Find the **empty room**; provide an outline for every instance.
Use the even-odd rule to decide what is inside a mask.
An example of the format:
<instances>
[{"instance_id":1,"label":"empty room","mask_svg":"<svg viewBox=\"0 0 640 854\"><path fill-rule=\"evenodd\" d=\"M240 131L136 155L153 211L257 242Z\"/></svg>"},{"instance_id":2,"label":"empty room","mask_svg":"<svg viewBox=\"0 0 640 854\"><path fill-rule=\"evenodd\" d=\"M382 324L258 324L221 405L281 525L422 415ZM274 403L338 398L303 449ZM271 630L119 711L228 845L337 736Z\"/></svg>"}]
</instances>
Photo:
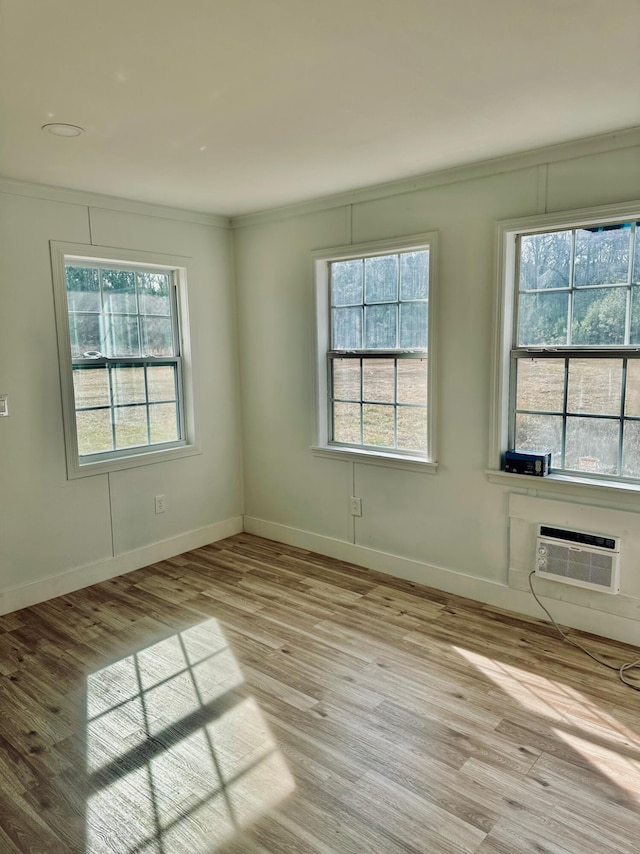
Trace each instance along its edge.
<instances>
[{"instance_id":1,"label":"empty room","mask_svg":"<svg viewBox=\"0 0 640 854\"><path fill-rule=\"evenodd\" d=\"M638 0L395 0L184 0L0 0L0 854L636 854L640 849L640 17Z\"/></svg>"}]
</instances>

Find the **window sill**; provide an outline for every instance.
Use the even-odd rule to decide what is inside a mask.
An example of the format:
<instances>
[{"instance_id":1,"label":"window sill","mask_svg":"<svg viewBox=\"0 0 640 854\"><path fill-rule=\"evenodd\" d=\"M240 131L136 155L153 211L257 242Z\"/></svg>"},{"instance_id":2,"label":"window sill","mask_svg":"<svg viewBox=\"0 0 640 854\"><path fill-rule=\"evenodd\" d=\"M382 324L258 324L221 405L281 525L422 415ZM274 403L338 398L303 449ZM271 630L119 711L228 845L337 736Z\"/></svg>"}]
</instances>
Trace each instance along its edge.
<instances>
[{"instance_id":1,"label":"window sill","mask_svg":"<svg viewBox=\"0 0 640 854\"><path fill-rule=\"evenodd\" d=\"M359 463L431 474L436 474L438 469L438 463L429 461L419 457L378 453L351 448L316 446L312 446L311 450L313 455L321 458L349 460Z\"/></svg>"},{"instance_id":2,"label":"window sill","mask_svg":"<svg viewBox=\"0 0 640 854\"><path fill-rule=\"evenodd\" d=\"M495 470L485 470L489 482L504 486L509 485L515 488L538 491L540 490L549 491L560 494L573 495L580 493L593 496L633 496L636 500L640 495L640 484L621 483L616 481L596 481L585 478L556 474L551 474L544 477L517 474Z\"/></svg>"},{"instance_id":3,"label":"window sill","mask_svg":"<svg viewBox=\"0 0 640 854\"><path fill-rule=\"evenodd\" d=\"M84 464L77 464L68 468L68 480L97 475L175 460L185 457L201 454L201 449L195 445L186 445L181 447L154 451L150 451L102 461Z\"/></svg>"}]
</instances>

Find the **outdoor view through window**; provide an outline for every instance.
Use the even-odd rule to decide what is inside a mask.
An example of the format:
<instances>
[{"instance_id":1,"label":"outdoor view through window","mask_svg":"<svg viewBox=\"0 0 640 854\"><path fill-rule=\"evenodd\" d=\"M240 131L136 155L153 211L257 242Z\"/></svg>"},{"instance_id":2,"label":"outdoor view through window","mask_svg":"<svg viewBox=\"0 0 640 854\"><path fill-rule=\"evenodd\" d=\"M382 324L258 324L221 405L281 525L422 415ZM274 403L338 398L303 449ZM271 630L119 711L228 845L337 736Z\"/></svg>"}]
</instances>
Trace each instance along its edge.
<instances>
[{"instance_id":1,"label":"outdoor view through window","mask_svg":"<svg viewBox=\"0 0 640 854\"><path fill-rule=\"evenodd\" d=\"M425 456L428 448L427 388L428 366L429 249L425 249L335 261L330 264L331 347L328 354L329 366L331 441L338 444L389 450Z\"/></svg>"},{"instance_id":2,"label":"outdoor view through window","mask_svg":"<svg viewBox=\"0 0 640 854\"><path fill-rule=\"evenodd\" d=\"M171 271L154 269L130 268L93 262L83 264L68 260L66 267L66 287L79 457L115 453L122 450L177 442L181 437L179 401L179 353L176 316L176 302Z\"/></svg>"},{"instance_id":3,"label":"outdoor view through window","mask_svg":"<svg viewBox=\"0 0 640 854\"><path fill-rule=\"evenodd\" d=\"M551 450L553 470L587 473L593 477L640 479L640 231L636 221L519 235L517 320L511 365L515 376L512 395L512 444L519 450Z\"/></svg>"}]
</instances>

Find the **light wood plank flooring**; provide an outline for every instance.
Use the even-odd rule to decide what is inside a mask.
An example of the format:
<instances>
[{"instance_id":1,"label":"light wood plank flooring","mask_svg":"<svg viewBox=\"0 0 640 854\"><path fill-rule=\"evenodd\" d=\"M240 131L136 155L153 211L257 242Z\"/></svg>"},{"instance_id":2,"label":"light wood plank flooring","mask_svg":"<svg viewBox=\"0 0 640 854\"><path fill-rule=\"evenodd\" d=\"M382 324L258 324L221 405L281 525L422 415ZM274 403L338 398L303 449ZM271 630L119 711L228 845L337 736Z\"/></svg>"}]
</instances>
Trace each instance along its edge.
<instances>
[{"instance_id":1,"label":"light wood plank flooring","mask_svg":"<svg viewBox=\"0 0 640 854\"><path fill-rule=\"evenodd\" d=\"M377 854L630 854L640 851L640 695L557 637L551 626L249 535L240 535L81 591L0 618L0 852L111 854L280 854L286 852ZM639 650L584 635L582 640L611 662L640 658Z\"/></svg>"}]
</instances>

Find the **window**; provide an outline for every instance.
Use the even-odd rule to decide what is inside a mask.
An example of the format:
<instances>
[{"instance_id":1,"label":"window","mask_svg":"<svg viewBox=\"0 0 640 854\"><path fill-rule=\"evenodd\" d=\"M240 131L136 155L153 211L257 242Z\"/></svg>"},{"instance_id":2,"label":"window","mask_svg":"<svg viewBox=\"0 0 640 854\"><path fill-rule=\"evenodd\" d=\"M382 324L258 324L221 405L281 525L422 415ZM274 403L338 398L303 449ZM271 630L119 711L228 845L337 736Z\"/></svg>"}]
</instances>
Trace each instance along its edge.
<instances>
[{"instance_id":1,"label":"window","mask_svg":"<svg viewBox=\"0 0 640 854\"><path fill-rule=\"evenodd\" d=\"M508 384L507 445L518 450L551 450L553 471L562 475L595 481L640 482L640 221L640 211L592 211L562 222L562 217L526 222L521 228L503 227L507 289L504 318L510 328Z\"/></svg>"},{"instance_id":2,"label":"window","mask_svg":"<svg viewBox=\"0 0 640 854\"><path fill-rule=\"evenodd\" d=\"M319 444L323 448L407 460L432 461L433 445L432 389L433 369L433 333L430 327L433 313L433 273L434 235L423 235L407 240L370 244L315 253L318 320Z\"/></svg>"},{"instance_id":3,"label":"window","mask_svg":"<svg viewBox=\"0 0 640 854\"><path fill-rule=\"evenodd\" d=\"M92 473L152 461L161 454L194 447L188 441L183 368L185 323L181 323L184 294L185 268L160 262L158 257L120 251L116 258L112 250L53 244L54 280L69 474Z\"/></svg>"}]
</instances>

